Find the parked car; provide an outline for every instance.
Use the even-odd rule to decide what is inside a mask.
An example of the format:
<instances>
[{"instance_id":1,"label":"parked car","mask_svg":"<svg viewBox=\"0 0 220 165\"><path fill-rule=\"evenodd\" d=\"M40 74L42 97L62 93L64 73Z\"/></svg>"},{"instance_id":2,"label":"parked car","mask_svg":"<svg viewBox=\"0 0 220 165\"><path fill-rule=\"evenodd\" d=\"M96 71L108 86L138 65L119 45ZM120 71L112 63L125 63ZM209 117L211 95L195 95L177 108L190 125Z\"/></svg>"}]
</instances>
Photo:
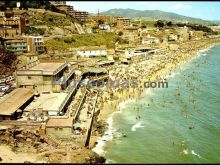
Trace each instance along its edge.
<instances>
[{"instance_id":1,"label":"parked car","mask_svg":"<svg viewBox=\"0 0 220 165\"><path fill-rule=\"evenodd\" d=\"M0 87L3 92L4 90L4 92L10 88L9 86L3 86L1 87Z\"/></svg>"},{"instance_id":2,"label":"parked car","mask_svg":"<svg viewBox=\"0 0 220 165\"><path fill-rule=\"evenodd\" d=\"M14 90L15 88L16 87L11 87L5 91L5 94L7 94Z\"/></svg>"},{"instance_id":3,"label":"parked car","mask_svg":"<svg viewBox=\"0 0 220 165\"><path fill-rule=\"evenodd\" d=\"M0 80L0 83L5 83L6 82L6 78L4 78Z\"/></svg>"},{"instance_id":4,"label":"parked car","mask_svg":"<svg viewBox=\"0 0 220 165\"><path fill-rule=\"evenodd\" d=\"M0 98L1 98L6 94L4 92L0 92Z\"/></svg>"},{"instance_id":5,"label":"parked car","mask_svg":"<svg viewBox=\"0 0 220 165\"><path fill-rule=\"evenodd\" d=\"M0 89L6 87L6 84L4 83L0 83Z\"/></svg>"},{"instance_id":6,"label":"parked car","mask_svg":"<svg viewBox=\"0 0 220 165\"><path fill-rule=\"evenodd\" d=\"M14 80L14 77L12 76L8 76L10 77L6 77L6 82L8 82Z\"/></svg>"}]
</instances>

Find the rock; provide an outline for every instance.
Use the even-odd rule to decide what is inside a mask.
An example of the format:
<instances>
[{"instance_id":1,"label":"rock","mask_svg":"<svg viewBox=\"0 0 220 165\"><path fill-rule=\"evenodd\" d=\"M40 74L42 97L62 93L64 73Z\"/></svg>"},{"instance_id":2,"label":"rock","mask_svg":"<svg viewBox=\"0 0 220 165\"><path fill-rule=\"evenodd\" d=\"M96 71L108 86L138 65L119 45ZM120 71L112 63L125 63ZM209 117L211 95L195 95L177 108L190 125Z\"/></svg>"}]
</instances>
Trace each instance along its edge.
<instances>
[{"instance_id":1,"label":"rock","mask_svg":"<svg viewBox=\"0 0 220 165\"><path fill-rule=\"evenodd\" d=\"M26 141L28 142L32 142L32 139L31 138L27 138Z\"/></svg>"},{"instance_id":2,"label":"rock","mask_svg":"<svg viewBox=\"0 0 220 165\"><path fill-rule=\"evenodd\" d=\"M25 142L26 141L26 137L24 135L20 134L16 135L15 138L16 138L18 142Z\"/></svg>"},{"instance_id":3,"label":"rock","mask_svg":"<svg viewBox=\"0 0 220 165\"><path fill-rule=\"evenodd\" d=\"M41 144L40 142L36 142L32 145L36 148Z\"/></svg>"},{"instance_id":4,"label":"rock","mask_svg":"<svg viewBox=\"0 0 220 165\"><path fill-rule=\"evenodd\" d=\"M18 128L20 129L15 129L14 132L15 135L21 134L22 133L24 129L22 128Z\"/></svg>"},{"instance_id":5,"label":"rock","mask_svg":"<svg viewBox=\"0 0 220 165\"><path fill-rule=\"evenodd\" d=\"M32 163L29 161L24 161L24 163Z\"/></svg>"}]
</instances>

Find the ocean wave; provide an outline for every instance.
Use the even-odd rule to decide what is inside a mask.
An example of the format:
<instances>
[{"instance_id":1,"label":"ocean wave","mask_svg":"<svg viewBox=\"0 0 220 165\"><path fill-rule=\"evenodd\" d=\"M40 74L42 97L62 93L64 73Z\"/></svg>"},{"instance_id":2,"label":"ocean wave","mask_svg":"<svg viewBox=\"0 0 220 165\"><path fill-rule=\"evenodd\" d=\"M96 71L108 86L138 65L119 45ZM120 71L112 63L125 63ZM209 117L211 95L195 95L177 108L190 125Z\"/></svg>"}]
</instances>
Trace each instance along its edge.
<instances>
[{"instance_id":1,"label":"ocean wave","mask_svg":"<svg viewBox=\"0 0 220 165\"><path fill-rule=\"evenodd\" d=\"M134 101L134 99L128 99L128 100L120 102L117 107L117 108L121 113L121 110L125 109L126 104L127 104ZM119 111L115 112L112 114L118 113L120 112L117 112Z\"/></svg>"},{"instance_id":2,"label":"ocean wave","mask_svg":"<svg viewBox=\"0 0 220 165\"><path fill-rule=\"evenodd\" d=\"M122 111L125 107L127 103L134 101L133 99L128 99L128 100L120 102L118 106L117 107L118 111L112 113L109 118L107 118L108 127L107 128L103 136L98 138L97 143L97 144L92 150L98 154L101 155L105 155L106 153L107 152L103 150L105 149L103 149L107 141L109 141L113 140L114 137L119 137L120 134L120 137L124 135L119 133L118 134L117 128L116 130L113 126L113 118L115 114L122 113Z\"/></svg>"},{"instance_id":3,"label":"ocean wave","mask_svg":"<svg viewBox=\"0 0 220 165\"><path fill-rule=\"evenodd\" d=\"M107 164L110 163L110 164L113 163L117 163L117 162L111 159L107 159L105 163Z\"/></svg>"},{"instance_id":4,"label":"ocean wave","mask_svg":"<svg viewBox=\"0 0 220 165\"><path fill-rule=\"evenodd\" d=\"M137 128L143 128L145 126L141 125L141 122L138 122L138 123L134 125L131 127L131 131L136 131Z\"/></svg>"},{"instance_id":5,"label":"ocean wave","mask_svg":"<svg viewBox=\"0 0 220 165\"><path fill-rule=\"evenodd\" d=\"M206 52L207 52L215 46L215 44L214 44L210 46L197 52L197 57L204 56L208 55L207 54Z\"/></svg>"},{"instance_id":6,"label":"ocean wave","mask_svg":"<svg viewBox=\"0 0 220 165\"><path fill-rule=\"evenodd\" d=\"M103 148L104 148L106 141L112 140L113 138L113 132L117 131L115 130L117 129L114 129L112 125L113 123L113 117L114 113L107 119L108 127L105 132L103 136L98 138L97 143L97 144L92 150L98 154L101 155L105 155L106 153Z\"/></svg>"},{"instance_id":7,"label":"ocean wave","mask_svg":"<svg viewBox=\"0 0 220 165\"><path fill-rule=\"evenodd\" d=\"M184 149L183 152L186 156L188 153L188 149Z\"/></svg>"},{"instance_id":8,"label":"ocean wave","mask_svg":"<svg viewBox=\"0 0 220 165\"><path fill-rule=\"evenodd\" d=\"M191 149L191 154L199 157L200 158L202 157L198 154L194 152L196 151L192 150Z\"/></svg>"}]
</instances>

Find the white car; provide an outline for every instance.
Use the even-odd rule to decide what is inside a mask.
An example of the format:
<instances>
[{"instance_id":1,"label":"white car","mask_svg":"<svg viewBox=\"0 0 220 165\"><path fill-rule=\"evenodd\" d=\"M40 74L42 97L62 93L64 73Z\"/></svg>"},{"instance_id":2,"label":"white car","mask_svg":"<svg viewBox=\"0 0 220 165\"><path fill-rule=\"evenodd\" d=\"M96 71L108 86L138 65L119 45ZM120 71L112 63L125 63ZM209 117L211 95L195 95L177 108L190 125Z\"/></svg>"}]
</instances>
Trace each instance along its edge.
<instances>
[{"instance_id":1,"label":"white car","mask_svg":"<svg viewBox=\"0 0 220 165\"><path fill-rule=\"evenodd\" d=\"M2 91L6 91L10 88L7 86L3 87L1 89Z\"/></svg>"},{"instance_id":2,"label":"white car","mask_svg":"<svg viewBox=\"0 0 220 165\"><path fill-rule=\"evenodd\" d=\"M87 77L86 79L82 80L81 84L84 86L86 86L88 84L89 80Z\"/></svg>"},{"instance_id":3,"label":"white car","mask_svg":"<svg viewBox=\"0 0 220 165\"><path fill-rule=\"evenodd\" d=\"M14 80L14 77L12 76L8 76L10 77L6 77L6 82L8 82Z\"/></svg>"}]
</instances>

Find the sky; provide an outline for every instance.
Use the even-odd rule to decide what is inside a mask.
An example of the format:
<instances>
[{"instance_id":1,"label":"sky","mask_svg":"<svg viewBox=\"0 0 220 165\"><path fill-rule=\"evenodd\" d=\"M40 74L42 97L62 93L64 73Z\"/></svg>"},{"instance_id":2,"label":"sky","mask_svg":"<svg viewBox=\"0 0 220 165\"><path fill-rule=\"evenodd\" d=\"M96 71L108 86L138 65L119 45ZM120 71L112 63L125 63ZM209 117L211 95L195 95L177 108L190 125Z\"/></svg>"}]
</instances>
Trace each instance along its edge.
<instances>
[{"instance_id":1,"label":"sky","mask_svg":"<svg viewBox=\"0 0 220 165\"><path fill-rule=\"evenodd\" d=\"M99 9L100 12L105 11L116 8L127 9L127 8L139 10L160 10L170 12L172 12L186 16L197 18L200 18L206 20L220 20L220 1L212 1L214 2L206 1L175 1L163 1L159 2L153 1L67 1L67 4L73 6L75 10L80 10L87 11L93 13L97 13Z\"/></svg>"}]
</instances>

